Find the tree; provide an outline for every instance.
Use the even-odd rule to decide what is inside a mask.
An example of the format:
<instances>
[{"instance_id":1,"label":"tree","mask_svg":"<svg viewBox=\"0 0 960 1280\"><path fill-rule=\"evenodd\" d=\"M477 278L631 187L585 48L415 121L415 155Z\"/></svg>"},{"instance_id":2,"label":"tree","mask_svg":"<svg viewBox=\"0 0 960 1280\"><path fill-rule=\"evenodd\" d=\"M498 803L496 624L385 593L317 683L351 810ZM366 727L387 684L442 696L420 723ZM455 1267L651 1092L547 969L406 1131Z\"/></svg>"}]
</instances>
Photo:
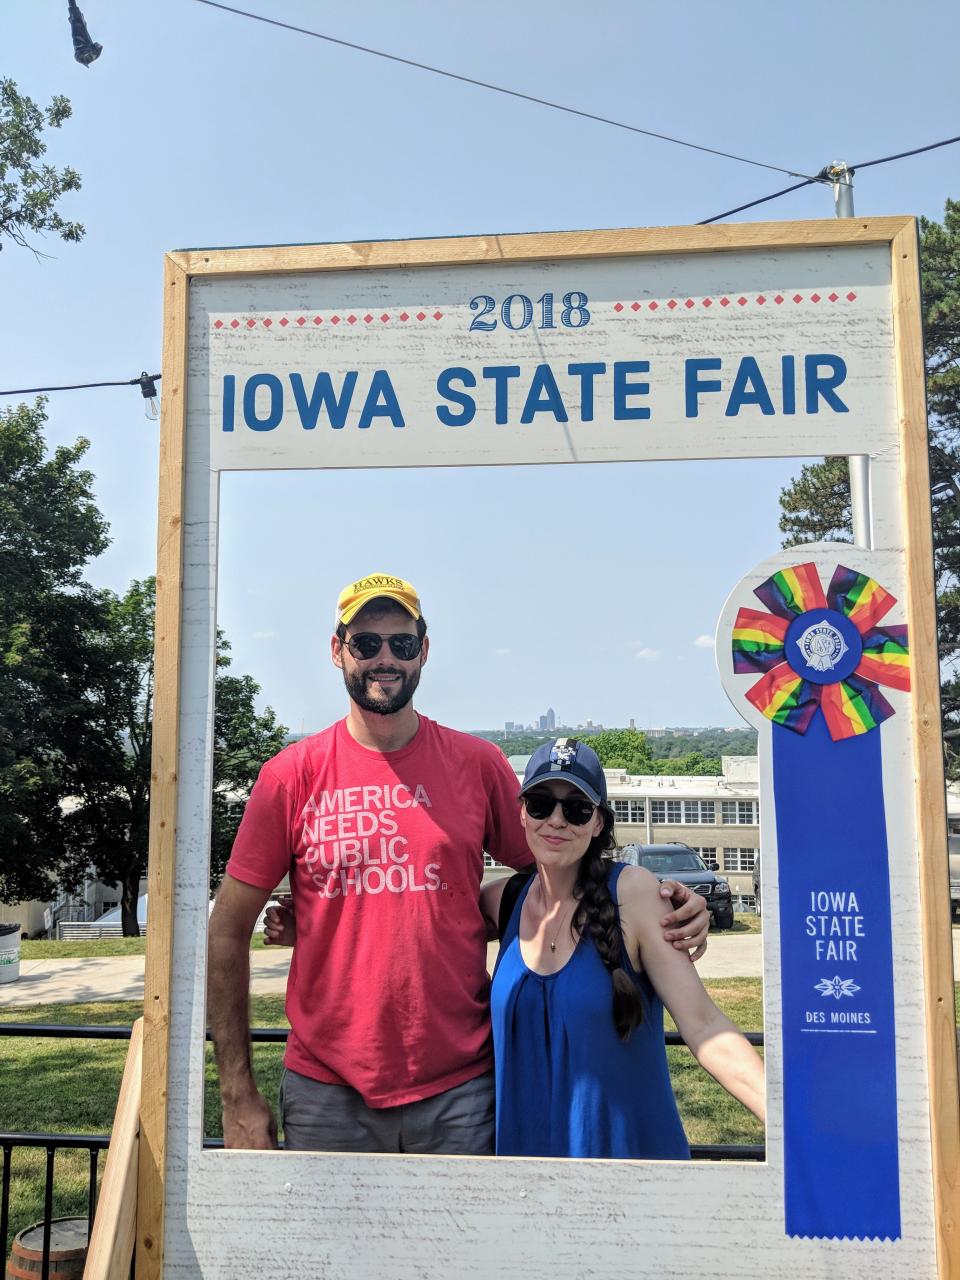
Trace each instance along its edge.
<instances>
[{"instance_id":1,"label":"tree","mask_svg":"<svg viewBox=\"0 0 960 1280\"><path fill-rule=\"evenodd\" d=\"M722 774L722 764L720 758L707 756L698 750L684 756L662 760L654 763L659 765L659 772L664 775L695 776L717 776Z\"/></svg>"},{"instance_id":2,"label":"tree","mask_svg":"<svg viewBox=\"0 0 960 1280\"><path fill-rule=\"evenodd\" d=\"M139 883L146 870L151 767L154 674L153 667L155 580L134 581L123 598L107 592L107 625L103 646L110 659L104 686L106 729L101 752L90 762L81 779L81 802L68 817L67 843L77 865L93 865L101 881L120 884L123 935L138 936L137 908ZM260 688L250 676L234 677L223 673L230 663L228 642L218 634L213 782L213 820L211 844L214 879L220 879L248 794L263 762L282 748L286 732L269 708L259 715L254 704Z\"/></svg>"},{"instance_id":3,"label":"tree","mask_svg":"<svg viewBox=\"0 0 960 1280\"><path fill-rule=\"evenodd\" d=\"M931 494L945 757L948 778L960 778L960 201L947 200L943 224L920 219L920 245L930 445ZM827 458L824 462L804 466L798 479L781 492L780 529L785 535L784 547L818 540L851 541L850 491L846 458Z\"/></svg>"},{"instance_id":4,"label":"tree","mask_svg":"<svg viewBox=\"0 0 960 1280\"><path fill-rule=\"evenodd\" d=\"M31 247L27 238L29 232L54 232L65 241L79 241L85 232L83 226L76 222L66 221L57 210L57 204L63 195L79 189L81 185L80 175L70 166L60 169L40 161L47 149L42 134L46 128L59 128L73 113L68 98L56 95L48 107L42 109L28 97L21 95L14 80L0 78L0 235L6 236L22 247Z\"/></svg>"},{"instance_id":5,"label":"tree","mask_svg":"<svg viewBox=\"0 0 960 1280\"><path fill-rule=\"evenodd\" d=\"M49 896L53 877L69 884L78 875L64 844L64 802L77 791L77 762L95 755L100 735L99 708L93 690L102 683L104 656L100 640L104 619L103 599L81 579L85 563L108 546L107 529L92 496L92 475L80 465L89 443L81 438L73 447L60 447L48 458L41 430L46 420L43 399L32 407L24 404L0 412L0 899L8 901Z\"/></svg>"},{"instance_id":6,"label":"tree","mask_svg":"<svg viewBox=\"0 0 960 1280\"><path fill-rule=\"evenodd\" d=\"M645 735L641 732L633 729L613 729L602 731L590 737L588 745L595 751L604 767L622 769L631 774L639 775L658 773L657 763L653 760Z\"/></svg>"}]
</instances>

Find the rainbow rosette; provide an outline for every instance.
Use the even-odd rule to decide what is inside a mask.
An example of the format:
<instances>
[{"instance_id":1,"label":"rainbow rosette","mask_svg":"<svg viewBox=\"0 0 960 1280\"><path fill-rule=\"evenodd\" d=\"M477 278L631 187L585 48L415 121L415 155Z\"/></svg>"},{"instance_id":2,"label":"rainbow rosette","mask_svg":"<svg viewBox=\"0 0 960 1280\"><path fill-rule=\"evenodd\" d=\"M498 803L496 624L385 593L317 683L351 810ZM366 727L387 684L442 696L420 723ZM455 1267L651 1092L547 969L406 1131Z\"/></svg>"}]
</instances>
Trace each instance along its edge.
<instances>
[{"instance_id":1,"label":"rainbow rosette","mask_svg":"<svg viewBox=\"0 0 960 1280\"><path fill-rule=\"evenodd\" d=\"M807 563L779 570L754 591L768 611L740 608L735 621L732 642L734 671L738 674L761 673L761 678L745 693L748 700L768 719L803 735L820 708L833 741L865 735L895 713L878 686L907 691L910 687L909 660L906 625L878 626L897 600L872 577L841 565L837 567L825 594L815 564Z\"/></svg>"}]
</instances>

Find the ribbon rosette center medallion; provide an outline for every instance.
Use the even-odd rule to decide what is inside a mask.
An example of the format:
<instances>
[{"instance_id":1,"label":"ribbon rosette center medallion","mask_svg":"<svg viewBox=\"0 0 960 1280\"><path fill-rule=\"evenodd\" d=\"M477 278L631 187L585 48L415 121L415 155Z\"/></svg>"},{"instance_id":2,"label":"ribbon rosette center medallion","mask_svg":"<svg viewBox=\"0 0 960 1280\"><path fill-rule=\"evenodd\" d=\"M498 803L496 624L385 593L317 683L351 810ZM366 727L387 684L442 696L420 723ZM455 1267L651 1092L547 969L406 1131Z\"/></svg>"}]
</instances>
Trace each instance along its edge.
<instances>
[{"instance_id":1,"label":"ribbon rosette center medallion","mask_svg":"<svg viewBox=\"0 0 960 1280\"><path fill-rule=\"evenodd\" d=\"M878 626L897 600L873 578L841 565L836 568L825 595L815 563L806 563L778 571L754 591L770 612L740 608L735 622L732 642L734 670L736 674L763 673L745 696L765 717L800 734L805 734L818 710L822 711L831 738L836 741L867 733L895 713L878 686L910 690L909 663L906 625Z\"/></svg>"}]
</instances>

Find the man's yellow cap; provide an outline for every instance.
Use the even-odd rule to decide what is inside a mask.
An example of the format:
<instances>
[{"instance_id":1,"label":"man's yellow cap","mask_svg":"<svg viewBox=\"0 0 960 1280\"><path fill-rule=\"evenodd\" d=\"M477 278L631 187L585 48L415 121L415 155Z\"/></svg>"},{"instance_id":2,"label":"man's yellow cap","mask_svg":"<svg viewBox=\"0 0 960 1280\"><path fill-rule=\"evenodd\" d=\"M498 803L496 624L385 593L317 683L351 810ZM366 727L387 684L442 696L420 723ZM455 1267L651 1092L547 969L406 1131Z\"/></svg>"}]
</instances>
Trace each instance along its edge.
<instances>
[{"instance_id":1,"label":"man's yellow cap","mask_svg":"<svg viewBox=\"0 0 960 1280\"><path fill-rule=\"evenodd\" d=\"M419 597L411 583L394 576L379 573L369 575L344 587L337 600L336 624L348 624L363 607L378 598L386 598L397 602L417 621L421 617Z\"/></svg>"}]
</instances>

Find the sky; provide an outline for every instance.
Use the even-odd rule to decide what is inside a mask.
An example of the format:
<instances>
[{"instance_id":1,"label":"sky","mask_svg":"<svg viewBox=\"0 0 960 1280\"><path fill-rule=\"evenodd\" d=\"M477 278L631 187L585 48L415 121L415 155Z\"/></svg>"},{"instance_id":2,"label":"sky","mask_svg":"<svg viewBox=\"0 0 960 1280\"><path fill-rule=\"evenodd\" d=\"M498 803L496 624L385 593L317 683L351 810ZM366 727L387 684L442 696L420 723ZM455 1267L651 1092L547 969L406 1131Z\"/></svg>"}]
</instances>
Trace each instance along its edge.
<instances>
[{"instance_id":1,"label":"sky","mask_svg":"<svg viewBox=\"0 0 960 1280\"><path fill-rule=\"evenodd\" d=\"M42 259L5 241L0 258L0 389L132 378L160 368L162 258L167 249L690 224L791 184L786 175L624 131L183 0L145 6L110 0L82 0L91 35L105 51L89 69L73 61L64 0L5 0L0 17L1 73L40 103L61 92L73 101L74 117L49 137L49 160L78 168L84 184L61 208L87 227L80 245L37 239ZM344 712L344 690L327 652L338 587L371 571L403 575L419 589L433 642L417 705L428 715L465 730L533 720L552 705L562 723L738 725L717 678L711 639L723 601L745 572L780 548L778 495L800 466L798 460L225 475L222 487L217 619L231 641L235 672L252 674L281 721L296 732L319 729ZM960 133L959 7L920 2L909 10L884 0L793 6L688 0L683 4L494 0L484 4L249 0L243 7L290 23L796 172L815 173L829 161L865 162ZM51 395L47 436L51 448L86 436L97 502L110 524L112 545L87 571L91 581L119 592L155 569L158 434L134 386ZM855 180L856 213L941 216L946 198L960 196L960 145L860 171ZM831 190L816 185L732 217L731 221L833 217ZM565 532L563 561L548 557L559 525Z\"/></svg>"}]
</instances>

